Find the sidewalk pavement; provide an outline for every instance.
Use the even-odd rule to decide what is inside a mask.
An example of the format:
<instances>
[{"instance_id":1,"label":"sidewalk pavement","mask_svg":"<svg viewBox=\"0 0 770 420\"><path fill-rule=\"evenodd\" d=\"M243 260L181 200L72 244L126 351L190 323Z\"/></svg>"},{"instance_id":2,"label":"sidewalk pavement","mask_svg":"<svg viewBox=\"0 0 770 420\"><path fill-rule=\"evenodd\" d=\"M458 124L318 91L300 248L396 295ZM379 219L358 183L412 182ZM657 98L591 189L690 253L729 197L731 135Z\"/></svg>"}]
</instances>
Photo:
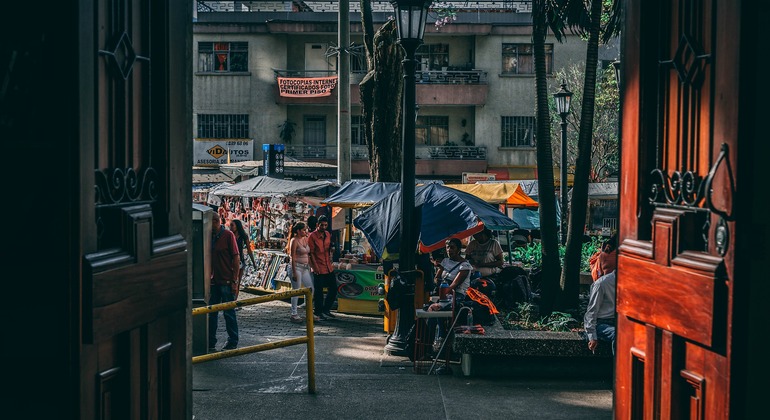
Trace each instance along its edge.
<instances>
[{"instance_id":1,"label":"sidewalk pavement","mask_svg":"<svg viewBox=\"0 0 770 420\"><path fill-rule=\"evenodd\" d=\"M421 419L465 419L486 418L509 419L613 419L612 383L608 380L561 380L526 377L484 378L463 376L459 365L452 365L453 375L428 375L414 373L409 358L392 356L383 351L386 341L382 317L336 313L338 318L315 323L316 394L308 394L307 345L298 345L201 363L193 365L193 418L197 420L232 419ZM305 324L292 324L289 319L290 304L277 301L242 308L238 313L241 347L306 335ZM220 348L227 339L221 316L218 334ZM253 296L242 292L240 299Z\"/></svg>"}]
</instances>

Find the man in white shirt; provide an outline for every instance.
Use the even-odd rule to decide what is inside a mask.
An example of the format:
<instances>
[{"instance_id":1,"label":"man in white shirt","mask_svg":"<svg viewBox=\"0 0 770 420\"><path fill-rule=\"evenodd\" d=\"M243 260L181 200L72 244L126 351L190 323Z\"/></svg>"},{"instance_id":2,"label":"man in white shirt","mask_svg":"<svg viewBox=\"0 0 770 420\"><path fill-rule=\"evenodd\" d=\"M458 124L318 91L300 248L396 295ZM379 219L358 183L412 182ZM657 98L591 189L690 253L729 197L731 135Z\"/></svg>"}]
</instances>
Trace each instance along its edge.
<instances>
[{"instance_id":1,"label":"man in white shirt","mask_svg":"<svg viewBox=\"0 0 770 420\"><path fill-rule=\"evenodd\" d=\"M615 240L613 236L607 243L599 257L602 272L607 273L591 284L588 306L584 318L584 326L588 342L588 348L594 353L600 340L611 343L613 355L615 351L616 325L616 277L617 257Z\"/></svg>"}]
</instances>

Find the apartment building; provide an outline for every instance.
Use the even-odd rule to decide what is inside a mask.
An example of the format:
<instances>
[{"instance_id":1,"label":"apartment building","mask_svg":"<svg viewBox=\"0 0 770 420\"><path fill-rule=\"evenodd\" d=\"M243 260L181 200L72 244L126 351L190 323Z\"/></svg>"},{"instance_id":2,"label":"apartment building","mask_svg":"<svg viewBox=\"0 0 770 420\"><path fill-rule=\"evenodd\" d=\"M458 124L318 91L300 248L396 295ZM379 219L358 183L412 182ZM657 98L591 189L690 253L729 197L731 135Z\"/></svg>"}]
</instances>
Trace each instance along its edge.
<instances>
[{"instance_id":1,"label":"apartment building","mask_svg":"<svg viewBox=\"0 0 770 420\"><path fill-rule=\"evenodd\" d=\"M263 143L285 143L287 155L298 159L337 164L337 87L327 96L282 96L278 86L278 77L319 79L337 74L337 1L198 1L196 6L193 43L193 101L194 165L216 165L220 163L262 159ZM417 178L459 182L463 172L495 174L496 179L532 179L536 177L535 128L535 85L531 30L531 1L450 1L457 19L442 27L435 26L436 15L429 16L422 47L418 50L416 144ZM363 138L358 84L365 73L359 1L350 1L351 74L350 78L352 178L368 178L368 154ZM577 36L569 36L564 44L549 35L546 48L549 77L568 63L584 61L586 44ZM379 27L394 13L389 1L372 1L374 26ZM550 77L551 91L558 90L558 81ZM290 128L285 138L281 138L282 127Z\"/></svg>"}]
</instances>

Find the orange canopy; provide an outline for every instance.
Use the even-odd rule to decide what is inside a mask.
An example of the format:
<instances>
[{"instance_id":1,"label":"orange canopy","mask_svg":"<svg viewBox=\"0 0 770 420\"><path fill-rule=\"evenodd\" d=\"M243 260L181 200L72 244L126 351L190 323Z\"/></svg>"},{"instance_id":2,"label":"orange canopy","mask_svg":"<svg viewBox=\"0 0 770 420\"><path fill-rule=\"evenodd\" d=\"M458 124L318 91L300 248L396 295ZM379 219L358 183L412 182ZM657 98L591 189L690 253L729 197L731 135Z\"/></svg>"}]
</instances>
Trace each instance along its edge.
<instances>
[{"instance_id":1,"label":"orange canopy","mask_svg":"<svg viewBox=\"0 0 770 420\"><path fill-rule=\"evenodd\" d=\"M446 184L445 186L469 193L491 204L505 204L512 207L529 208L538 208L538 203L524 192L522 188L518 183L512 182L507 182L503 183L491 183L459 184Z\"/></svg>"}]
</instances>

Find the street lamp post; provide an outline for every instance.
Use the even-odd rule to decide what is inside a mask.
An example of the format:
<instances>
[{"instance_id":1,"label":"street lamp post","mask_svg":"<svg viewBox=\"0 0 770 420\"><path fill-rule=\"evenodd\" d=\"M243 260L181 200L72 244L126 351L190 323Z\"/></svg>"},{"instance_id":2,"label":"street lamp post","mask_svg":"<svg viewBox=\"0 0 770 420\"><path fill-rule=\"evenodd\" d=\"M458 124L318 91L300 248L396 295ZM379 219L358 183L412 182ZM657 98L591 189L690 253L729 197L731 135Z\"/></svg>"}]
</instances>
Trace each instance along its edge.
<instances>
[{"instance_id":1,"label":"street lamp post","mask_svg":"<svg viewBox=\"0 0 770 420\"><path fill-rule=\"evenodd\" d=\"M566 80L563 80L560 90L553 94L555 101L557 111L561 118L561 156L560 179L561 201L561 216L560 220L561 244L566 244L567 230L567 223L566 218L568 205L567 190L567 124L566 119L569 113L572 92L567 89L566 84Z\"/></svg>"},{"instance_id":2,"label":"street lamp post","mask_svg":"<svg viewBox=\"0 0 770 420\"><path fill-rule=\"evenodd\" d=\"M395 10L399 41L405 53L405 58L402 62L404 82L402 108L403 112L402 151L403 155L401 183L401 213L399 264L399 274L406 282L411 292L406 294L397 314L396 327L385 348L392 354L405 353L408 343L408 332L414 322L414 285L417 277L415 253L417 246L417 230L414 225L415 175L415 142L416 92L415 81L416 61L415 56L417 48L422 44L427 16L432 0L390 0Z\"/></svg>"}]
</instances>

